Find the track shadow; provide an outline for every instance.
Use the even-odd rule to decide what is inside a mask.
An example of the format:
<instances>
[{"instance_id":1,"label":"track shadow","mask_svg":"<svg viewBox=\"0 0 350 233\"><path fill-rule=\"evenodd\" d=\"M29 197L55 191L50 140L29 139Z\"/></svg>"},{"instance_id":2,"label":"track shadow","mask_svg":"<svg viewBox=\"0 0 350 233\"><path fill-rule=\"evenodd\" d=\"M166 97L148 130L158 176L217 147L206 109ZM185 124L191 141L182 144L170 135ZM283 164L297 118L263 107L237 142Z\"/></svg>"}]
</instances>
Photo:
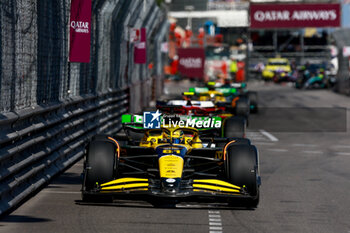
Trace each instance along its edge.
<instances>
[{"instance_id":1,"label":"track shadow","mask_svg":"<svg viewBox=\"0 0 350 233\"><path fill-rule=\"evenodd\" d=\"M255 208L248 208L237 205L238 206L228 206L227 204L219 203L203 203L199 202L197 203L193 202L189 203L183 202L177 204L173 203L154 203L146 201L141 201L119 200L108 203L100 202L85 202L81 200L75 200L75 205L93 206L116 207L139 208L165 209L190 209L194 210L198 209L205 210L213 210L211 209L220 210L236 210L253 211Z\"/></svg>"},{"instance_id":2,"label":"track shadow","mask_svg":"<svg viewBox=\"0 0 350 233\"><path fill-rule=\"evenodd\" d=\"M52 180L53 181L49 184L55 185L64 184L81 185L83 180L81 174L67 172L60 175L60 176Z\"/></svg>"},{"instance_id":3,"label":"track shadow","mask_svg":"<svg viewBox=\"0 0 350 233\"><path fill-rule=\"evenodd\" d=\"M43 218L38 218L29 216L17 215L9 215L0 220L0 222L4 222L21 223L30 223L45 222L52 221L51 219Z\"/></svg>"}]
</instances>

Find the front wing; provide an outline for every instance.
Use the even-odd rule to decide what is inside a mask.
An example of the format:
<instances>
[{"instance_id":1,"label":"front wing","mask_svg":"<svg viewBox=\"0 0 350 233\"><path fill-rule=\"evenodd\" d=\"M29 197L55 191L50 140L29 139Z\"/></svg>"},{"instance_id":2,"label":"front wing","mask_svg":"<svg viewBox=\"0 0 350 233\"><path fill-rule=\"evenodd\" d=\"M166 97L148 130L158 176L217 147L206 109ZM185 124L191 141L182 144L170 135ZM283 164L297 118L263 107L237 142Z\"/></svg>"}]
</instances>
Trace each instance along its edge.
<instances>
[{"instance_id":1,"label":"front wing","mask_svg":"<svg viewBox=\"0 0 350 233\"><path fill-rule=\"evenodd\" d=\"M221 180L213 179L201 179L185 180L181 181L180 188L174 192L163 191L160 187L160 180L155 179L137 178L121 178L100 185L96 185L95 189L91 191L83 191L83 194L96 195L130 196L135 195L146 195L156 197L183 199L194 197L207 197L230 198L234 197L247 198L254 198L246 191L245 187L240 187Z\"/></svg>"}]
</instances>

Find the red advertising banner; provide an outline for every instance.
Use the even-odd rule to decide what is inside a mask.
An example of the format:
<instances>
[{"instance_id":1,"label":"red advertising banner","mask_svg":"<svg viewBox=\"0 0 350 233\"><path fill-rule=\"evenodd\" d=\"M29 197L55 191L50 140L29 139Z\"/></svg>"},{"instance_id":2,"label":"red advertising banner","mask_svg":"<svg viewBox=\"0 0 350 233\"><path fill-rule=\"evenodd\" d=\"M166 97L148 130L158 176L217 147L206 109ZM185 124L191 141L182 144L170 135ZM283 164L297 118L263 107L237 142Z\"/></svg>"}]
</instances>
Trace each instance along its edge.
<instances>
[{"instance_id":1,"label":"red advertising banner","mask_svg":"<svg viewBox=\"0 0 350 233\"><path fill-rule=\"evenodd\" d=\"M317 27L339 27L341 21L340 4L251 4L250 9L250 16L251 28L294 28Z\"/></svg>"},{"instance_id":2,"label":"red advertising banner","mask_svg":"<svg viewBox=\"0 0 350 233\"><path fill-rule=\"evenodd\" d=\"M203 78L204 74L205 52L203 48L179 48L178 51L179 62L178 69L179 73L184 76L188 77L192 77Z\"/></svg>"},{"instance_id":3,"label":"red advertising banner","mask_svg":"<svg viewBox=\"0 0 350 233\"><path fill-rule=\"evenodd\" d=\"M91 0L71 0L70 24L70 44L69 61L71 62L90 63L90 42L91 36L90 38L91 28Z\"/></svg>"},{"instance_id":4,"label":"red advertising banner","mask_svg":"<svg viewBox=\"0 0 350 233\"><path fill-rule=\"evenodd\" d=\"M146 62L146 54L147 56L146 49L146 30L145 28L141 28L140 32L140 41L135 43L134 52L134 63L137 64L145 64Z\"/></svg>"}]
</instances>

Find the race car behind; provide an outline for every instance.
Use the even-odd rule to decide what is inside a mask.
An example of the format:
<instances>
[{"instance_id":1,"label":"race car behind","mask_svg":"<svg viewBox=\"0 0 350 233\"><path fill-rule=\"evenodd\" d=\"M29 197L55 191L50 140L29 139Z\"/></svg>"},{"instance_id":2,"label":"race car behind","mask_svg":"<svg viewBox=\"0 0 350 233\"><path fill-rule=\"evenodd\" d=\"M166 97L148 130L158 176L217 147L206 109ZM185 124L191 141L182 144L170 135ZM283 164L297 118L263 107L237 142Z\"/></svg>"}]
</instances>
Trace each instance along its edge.
<instances>
[{"instance_id":1,"label":"race car behind","mask_svg":"<svg viewBox=\"0 0 350 233\"><path fill-rule=\"evenodd\" d=\"M234 110L236 115L239 115L247 117L249 116L249 113L258 113L258 97L257 92L253 91L247 91L247 83L232 83L224 84L213 82L208 82L205 87L190 87L188 92L192 92L199 97L200 100L211 100L217 103L227 103L231 105Z\"/></svg>"},{"instance_id":2,"label":"race car behind","mask_svg":"<svg viewBox=\"0 0 350 233\"><path fill-rule=\"evenodd\" d=\"M217 131L216 136L221 137L233 137L244 138L246 133L247 121L246 117L235 116L227 110L227 106L223 105L220 106L216 105L211 101L197 101L188 99L186 100L171 100L157 101L156 106L162 113L167 114L176 114L185 117L190 116L194 119L203 119L200 117L212 117L212 118L222 122L222 128L215 130ZM185 96L191 95L194 93L184 93Z\"/></svg>"}]
</instances>

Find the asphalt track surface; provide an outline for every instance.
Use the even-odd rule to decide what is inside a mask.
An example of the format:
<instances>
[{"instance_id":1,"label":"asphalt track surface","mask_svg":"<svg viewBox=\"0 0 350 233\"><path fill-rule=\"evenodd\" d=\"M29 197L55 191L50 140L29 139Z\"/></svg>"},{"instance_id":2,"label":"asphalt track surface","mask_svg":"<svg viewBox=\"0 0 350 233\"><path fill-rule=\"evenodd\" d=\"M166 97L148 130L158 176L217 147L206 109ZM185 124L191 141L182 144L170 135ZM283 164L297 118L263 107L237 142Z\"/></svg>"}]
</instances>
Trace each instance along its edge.
<instances>
[{"instance_id":1,"label":"asphalt track surface","mask_svg":"<svg viewBox=\"0 0 350 233\"><path fill-rule=\"evenodd\" d=\"M349 132L350 112L350 98L336 94L326 90L300 91L288 86L280 86L255 82L249 84L251 89L259 90L260 107L273 107L275 112L279 112L278 108L287 107L294 108L307 107L311 109L317 107L326 107L330 110L339 107L347 107L347 124L342 132L330 132L332 128L322 131L316 127L314 131L296 132L285 130L285 125L280 125L284 132L278 132L278 127L271 133L264 123L272 120L264 118L264 114L251 116L251 124L255 127L250 129L247 135L258 148L260 155L260 161L262 181L260 206L254 210L238 209L229 209L224 206L216 204L182 203L173 208L155 208L143 201L119 201L110 205L84 205L80 201L82 161L77 163L40 192L7 217L0 220L0 232L13 233L82 232L86 233L93 232L218 232L324 232L350 233L350 136ZM293 130L293 119L302 118L297 111L290 110L287 117L289 121L273 119L276 125L288 123ZM176 88L177 92L188 87L190 83L166 84L166 91L169 95ZM325 119L327 125L339 125L340 117ZM304 119L305 122L313 122L313 119Z\"/></svg>"}]
</instances>

